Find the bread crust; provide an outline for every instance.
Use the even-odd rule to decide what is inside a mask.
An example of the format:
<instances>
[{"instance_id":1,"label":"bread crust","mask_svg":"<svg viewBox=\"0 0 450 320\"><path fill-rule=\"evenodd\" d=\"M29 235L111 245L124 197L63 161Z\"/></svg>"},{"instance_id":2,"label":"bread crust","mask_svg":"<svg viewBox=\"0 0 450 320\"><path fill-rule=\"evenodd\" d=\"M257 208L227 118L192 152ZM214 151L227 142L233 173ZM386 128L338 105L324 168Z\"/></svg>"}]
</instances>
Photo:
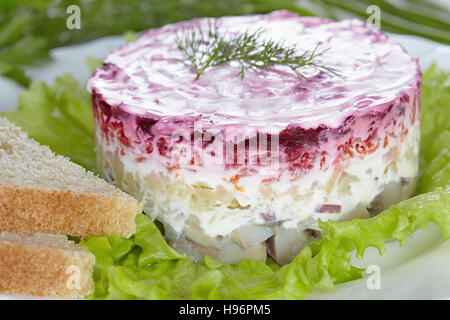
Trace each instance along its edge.
<instances>
[{"instance_id":1,"label":"bread crust","mask_svg":"<svg viewBox=\"0 0 450 320\"><path fill-rule=\"evenodd\" d=\"M22 295L29 295L47 297L74 298L80 298L85 297L94 291L94 282L92 276L95 258L92 254L85 250L74 250L69 248L39 247L6 241L0 241L0 292L9 294Z\"/></svg>"},{"instance_id":2,"label":"bread crust","mask_svg":"<svg viewBox=\"0 0 450 320\"><path fill-rule=\"evenodd\" d=\"M17 232L50 232L83 237L90 235L95 236L111 235L115 234L124 237L129 237L134 233L136 228L134 220L136 215L142 211L143 203L139 204L132 197L119 197L110 195L75 192L71 190L65 190L45 189L33 187L6 185L0 183L0 231Z\"/></svg>"}]
</instances>

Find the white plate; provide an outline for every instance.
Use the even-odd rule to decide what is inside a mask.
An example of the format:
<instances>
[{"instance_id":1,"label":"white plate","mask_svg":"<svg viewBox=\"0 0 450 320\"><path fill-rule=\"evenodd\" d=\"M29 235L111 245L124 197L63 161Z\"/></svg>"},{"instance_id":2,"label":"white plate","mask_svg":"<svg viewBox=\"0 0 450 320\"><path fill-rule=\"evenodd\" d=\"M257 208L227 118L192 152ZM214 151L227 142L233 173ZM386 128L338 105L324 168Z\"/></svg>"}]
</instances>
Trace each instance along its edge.
<instances>
[{"instance_id":1,"label":"white plate","mask_svg":"<svg viewBox=\"0 0 450 320\"><path fill-rule=\"evenodd\" d=\"M370 274L361 279L336 286L335 290L328 292L313 292L308 299L450 299L450 245L450 241L443 240L439 229L431 223L426 230L419 230L407 241L405 246L400 248L397 241L392 241L386 245L387 252L381 258L373 247L368 249L363 260L353 259L352 263L356 266L374 266L375 273ZM85 62L86 57L104 58L112 50L125 42L123 37L108 37L80 45L54 49L51 53L54 62L26 69L33 81L44 81L51 84L54 78L65 73L70 73L80 80L85 81L89 76L89 70ZM429 40L410 36L390 35L404 46L411 55L419 58L421 66L425 71L435 60L442 68L450 69L450 46L443 45ZM0 112L17 108L17 95L23 89L12 81L0 77ZM24 297L0 295L0 299L19 299ZM374 278L380 270L379 286Z\"/></svg>"}]
</instances>

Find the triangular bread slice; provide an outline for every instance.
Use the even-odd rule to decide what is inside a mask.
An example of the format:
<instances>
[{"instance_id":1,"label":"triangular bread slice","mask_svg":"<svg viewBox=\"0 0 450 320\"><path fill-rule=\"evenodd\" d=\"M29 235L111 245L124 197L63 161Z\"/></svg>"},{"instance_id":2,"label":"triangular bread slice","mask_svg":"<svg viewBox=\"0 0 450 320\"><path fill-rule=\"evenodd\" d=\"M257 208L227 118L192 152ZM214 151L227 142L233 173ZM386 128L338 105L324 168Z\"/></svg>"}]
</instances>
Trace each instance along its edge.
<instances>
[{"instance_id":1,"label":"triangular bread slice","mask_svg":"<svg viewBox=\"0 0 450 320\"><path fill-rule=\"evenodd\" d=\"M0 231L17 232L49 232L82 237L90 235L97 236L116 234L125 237L131 236L135 231L135 224L134 219L137 214L142 212L142 206L134 198L64 157L55 155L47 146L42 146L37 142L29 138L21 129L4 119L0 117Z\"/></svg>"},{"instance_id":2,"label":"triangular bread slice","mask_svg":"<svg viewBox=\"0 0 450 320\"><path fill-rule=\"evenodd\" d=\"M76 298L83 298L94 291L94 282L92 277L95 260L94 255L68 239L65 235L42 233L35 233L31 234L0 232L0 293L19 295L29 295L45 297Z\"/></svg>"}]
</instances>

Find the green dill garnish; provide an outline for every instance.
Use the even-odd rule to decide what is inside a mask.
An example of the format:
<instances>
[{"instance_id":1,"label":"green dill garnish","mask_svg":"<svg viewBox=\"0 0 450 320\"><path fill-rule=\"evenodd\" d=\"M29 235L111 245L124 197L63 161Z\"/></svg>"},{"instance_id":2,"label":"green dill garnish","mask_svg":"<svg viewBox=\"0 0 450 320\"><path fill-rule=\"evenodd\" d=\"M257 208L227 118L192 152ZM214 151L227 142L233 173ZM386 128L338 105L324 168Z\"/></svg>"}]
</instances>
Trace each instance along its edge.
<instances>
[{"instance_id":1,"label":"green dill garnish","mask_svg":"<svg viewBox=\"0 0 450 320\"><path fill-rule=\"evenodd\" d=\"M243 33L231 36L226 33L220 32L217 25L210 22L208 31L206 32L198 25L185 30L177 34L176 41L178 48L183 54L185 59L184 62L195 69L197 75L196 80L203 74L206 69L234 61L238 62L241 68L239 73L242 79L244 78L245 70L248 69L257 71L277 65L287 66L299 77L305 79L304 75L298 70L305 66L312 66L339 76L334 69L319 64L314 60L329 49L318 51L320 44L318 44L311 50L299 54L294 46L287 46L283 41L276 42L272 40L267 40L263 38L263 33L260 28L255 32L251 33L247 31Z\"/></svg>"}]
</instances>

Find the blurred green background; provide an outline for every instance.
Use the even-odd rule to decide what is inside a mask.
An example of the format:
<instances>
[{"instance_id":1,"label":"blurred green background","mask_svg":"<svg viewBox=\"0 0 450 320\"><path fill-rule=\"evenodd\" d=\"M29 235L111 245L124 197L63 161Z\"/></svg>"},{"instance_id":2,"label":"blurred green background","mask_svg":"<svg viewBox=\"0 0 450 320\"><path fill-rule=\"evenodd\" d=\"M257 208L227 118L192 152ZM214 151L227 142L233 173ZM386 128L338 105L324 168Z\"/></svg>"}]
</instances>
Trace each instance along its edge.
<instances>
[{"instance_id":1,"label":"blurred green background","mask_svg":"<svg viewBox=\"0 0 450 320\"><path fill-rule=\"evenodd\" d=\"M253 13L264 13L280 9L286 9L305 15L334 19L354 17L366 20L368 18L367 7L371 5L378 5L381 10L381 29L390 32L416 35L450 45L450 0L328 0L167 0L0 0L0 75L7 76L25 87L31 82L21 67L38 63L49 58L49 49L79 43L105 36L121 34L130 30L139 31L177 21L195 17L210 16L237 15ZM66 21L69 15L66 10L69 5L79 5L81 13L81 30L67 30Z\"/></svg>"}]
</instances>

